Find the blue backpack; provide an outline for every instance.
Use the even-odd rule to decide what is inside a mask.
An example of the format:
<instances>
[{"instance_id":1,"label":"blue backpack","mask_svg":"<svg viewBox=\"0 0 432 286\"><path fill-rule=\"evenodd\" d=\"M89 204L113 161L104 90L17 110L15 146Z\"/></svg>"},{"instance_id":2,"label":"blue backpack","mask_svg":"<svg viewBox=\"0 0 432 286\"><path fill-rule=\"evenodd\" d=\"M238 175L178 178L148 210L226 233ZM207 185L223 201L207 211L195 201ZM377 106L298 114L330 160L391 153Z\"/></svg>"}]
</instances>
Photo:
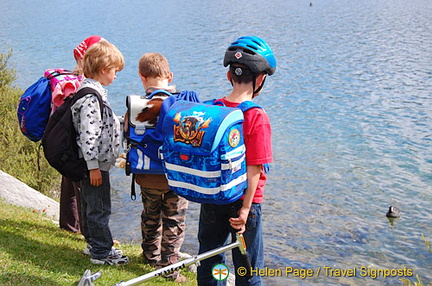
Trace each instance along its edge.
<instances>
[{"instance_id":1,"label":"blue backpack","mask_svg":"<svg viewBox=\"0 0 432 286\"><path fill-rule=\"evenodd\" d=\"M159 149L163 142L162 125L161 120L171 105L180 100L199 102L198 95L192 91L182 91L178 93L173 93L163 90L156 90L150 94L145 96L135 95L129 95L126 99L127 113L125 123L125 129L124 136L127 145L126 158L126 165L125 169L126 175L141 174L164 174L164 170L162 164L159 154ZM134 177L132 178L131 193L132 199L135 199Z\"/></svg>"},{"instance_id":2,"label":"blue backpack","mask_svg":"<svg viewBox=\"0 0 432 286\"><path fill-rule=\"evenodd\" d=\"M243 123L244 119L243 112L251 108L262 108L251 101L242 102L237 108L233 108L217 105L223 103L216 102L208 104L178 101L172 105L163 120L164 141L162 147L163 163L169 186L176 194L198 203L227 204L236 201L242 197L247 186L246 156L243 133Z\"/></svg>"},{"instance_id":3,"label":"blue backpack","mask_svg":"<svg viewBox=\"0 0 432 286\"><path fill-rule=\"evenodd\" d=\"M28 88L21 97L17 109L17 113L20 129L23 134L32 141L36 142L41 140L49 119L52 109L52 96L50 80L55 77L66 74L73 74L70 71L60 72L53 70L53 72L47 76L42 77Z\"/></svg>"}]
</instances>

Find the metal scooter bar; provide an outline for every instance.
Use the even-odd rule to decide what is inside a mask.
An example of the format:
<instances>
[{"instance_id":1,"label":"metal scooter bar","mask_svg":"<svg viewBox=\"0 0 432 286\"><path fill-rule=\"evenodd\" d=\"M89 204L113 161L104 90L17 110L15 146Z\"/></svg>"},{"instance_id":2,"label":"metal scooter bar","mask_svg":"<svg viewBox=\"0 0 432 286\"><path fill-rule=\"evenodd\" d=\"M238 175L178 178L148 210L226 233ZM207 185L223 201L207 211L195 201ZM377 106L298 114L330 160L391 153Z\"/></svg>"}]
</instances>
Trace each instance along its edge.
<instances>
[{"instance_id":1,"label":"metal scooter bar","mask_svg":"<svg viewBox=\"0 0 432 286\"><path fill-rule=\"evenodd\" d=\"M236 238L237 238L236 242L218 248L195 256L170 265L130 280L113 285L116 286L121 286L138 285L138 284L162 275L168 274L173 272L184 268L194 264L198 264L198 262L235 248L239 247L241 254L246 255L246 247L245 247L243 235L237 233Z\"/></svg>"}]
</instances>

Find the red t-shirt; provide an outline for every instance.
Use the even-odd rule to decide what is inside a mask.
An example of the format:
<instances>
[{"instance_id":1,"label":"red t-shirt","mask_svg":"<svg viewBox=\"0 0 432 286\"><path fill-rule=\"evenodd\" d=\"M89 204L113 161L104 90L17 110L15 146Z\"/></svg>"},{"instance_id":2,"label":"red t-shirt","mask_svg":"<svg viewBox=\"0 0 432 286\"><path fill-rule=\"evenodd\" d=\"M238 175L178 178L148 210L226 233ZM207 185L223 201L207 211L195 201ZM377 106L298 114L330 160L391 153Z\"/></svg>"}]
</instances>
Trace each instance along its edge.
<instances>
[{"instance_id":1,"label":"red t-shirt","mask_svg":"<svg viewBox=\"0 0 432 286\"><path fill-rule=\"evenodd\" d=\"M244 138L246 149L246 164L249 165L263 165L267 163L271 163L273 161L272 152L271 127L269 118L263 108L253 108L244 112L244 121L243 126ZM266 175L262 166L258 185L253 199L253 203L263 203L263 196L264 186L266 182ZM228 107L236 107L239 103L227 101L226 98L219 99Z\"/></svg>"}]
</instances>

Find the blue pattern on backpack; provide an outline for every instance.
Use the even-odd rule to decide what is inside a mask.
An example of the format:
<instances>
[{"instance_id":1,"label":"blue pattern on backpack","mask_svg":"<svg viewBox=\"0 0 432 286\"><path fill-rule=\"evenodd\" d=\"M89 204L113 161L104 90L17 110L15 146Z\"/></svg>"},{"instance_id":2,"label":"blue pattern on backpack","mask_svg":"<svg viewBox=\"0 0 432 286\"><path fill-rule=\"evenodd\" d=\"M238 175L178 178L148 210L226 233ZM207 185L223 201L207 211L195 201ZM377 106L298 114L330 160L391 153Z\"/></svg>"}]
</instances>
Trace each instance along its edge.
<instances>
[{"instance_id":1,"label":"blue pattern on backpack","mask_svg":"<svg viewBox=\"0 0 432 286\"><path fill-rule=\"evenodd\" d=\"M52 98L50 82L46 77L42 77L27 89L21 97L18 105L17 114L21 131L26 137L35 142L41 140L47 124L51 111L51 102Z\"/></svg>"},{"instance_id":2,"label":"blue pattern on backpack","mask_svg":"<svg viewBox=\"0 0 432 286\"><path fill-rule=\"evenodd\" d=\"M171 106L163 121L164 141L162 149L164 167L170 188L178 195L182 196L191 201L201 203L226 204L236 201L242 197L247 186L246 155L243 134L243 112L251 108L259 106L251 102L240 104L238 108L233 108L216 105L192 103L180 101ZM215 104L219 102L211 101Z\"/></svg>"}]
</instances>

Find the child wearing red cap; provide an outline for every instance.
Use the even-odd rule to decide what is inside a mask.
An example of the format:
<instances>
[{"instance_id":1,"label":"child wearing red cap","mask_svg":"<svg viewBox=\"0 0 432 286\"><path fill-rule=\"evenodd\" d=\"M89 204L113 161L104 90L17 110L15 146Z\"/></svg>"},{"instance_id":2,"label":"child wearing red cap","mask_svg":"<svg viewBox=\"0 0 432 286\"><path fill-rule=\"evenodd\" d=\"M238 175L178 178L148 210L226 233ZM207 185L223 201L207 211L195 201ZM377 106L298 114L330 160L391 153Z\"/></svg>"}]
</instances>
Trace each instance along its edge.
<instances>
[{"instance_id":1,"label":"child wearing red cap","mask_svg":"<svg viewBox=\"0 0 432 286\"><path fill-rule=\"evenodd\" d=\"M71 179L63 176L61 181L60 204L60 209L59 224L60 228L76 233L81 233L81 216L80 195L78 183L74 183ZM84 55L88 48L94 44L104 39L100 36L92 35L81 42L73 51L74 57L76 61L76 66L73 73L83 77L82 66Z\"/></svg>"},{"instance_id":2,"label":"child wearing red cap","mask_svg":"<svg viewBox=\"0 0 432 286\"><path fill-rule=\"evenodd\" d=\"M82 60L87 49L92 45L102 40L102 38L101 36L93 35L94 36L90 36L80 43L74 50L74 57L77 62L80 60Z\"/></svg>"},{"instance_id":3,"label":"child wearing red cap","mask_svg":"<svg viewBox=\"0 0 432 286\"><path fill-rule=\"evenodd\" d=\"M122 70L124 66L124 58L120 51L113 45L107 41L100 41L92 45L85 53L82 65L85 78L79 90L89 88L94 91L77 100L71 107L74 126L77 133L77 143L80 154L86 162L89 173L88 177L83 178L80 182L81 191L82 223L82 232L88 244L91 257L90 261L95 264L105 264L110 265L127 264L129 260L128 256L123 256L121 251L113 249L113 241L109 225L109 221L111 213L111 191L109 170L114 164L119 153L120 141L120 123L109 104L107 90L102 86L108 86L115 80L117 72ZM100 99L96 94L100 94Z\"/></svg>"},{"instance_id":4,"label":"child wearing red cap","mask_svg":"<svg viewBox=\"0 0 432 286\"><path fill-rule=\"evenodd\" d=\"M79 74L81 75L83 74L82 70L82 66L85 53L89 47L90 47L94 44L104 40L106 40L100 36L94 35L92 35L87 38L80 43L73 51L75 60L76 60L77 66L76 66L74 71Z\"/></svg>"}]
</instances>

